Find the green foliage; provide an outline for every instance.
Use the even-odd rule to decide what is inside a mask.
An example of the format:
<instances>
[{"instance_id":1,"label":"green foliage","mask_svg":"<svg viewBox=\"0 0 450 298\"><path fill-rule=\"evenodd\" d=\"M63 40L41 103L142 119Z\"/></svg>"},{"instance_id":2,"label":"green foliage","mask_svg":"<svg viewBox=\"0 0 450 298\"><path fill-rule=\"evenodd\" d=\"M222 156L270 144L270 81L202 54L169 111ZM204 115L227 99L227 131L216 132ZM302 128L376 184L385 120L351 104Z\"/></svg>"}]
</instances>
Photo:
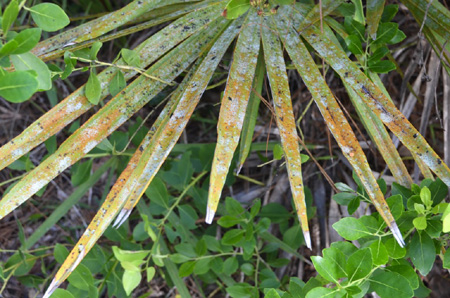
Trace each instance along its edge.
<instances>
[{"instance_id":1,"label":"green foliage","mask_svg":"<svg viewBox=\"0 0 450 298\"><path fill-rule=\"evenodd\" d=\"M334 291L354 297L360 297L369 291L374 291L381 297L413 297L415 291L419 288L418 277L415 273L416 269L423 275L428 275L435 261L437 251L441 251L440 247L445 248L448 235L443 234L441 220L443 207L449 203L441 203L448 191L440 191L441 180L424 180L420 187L416 185L410 190L394 184L391 192L396 194L387 199L389 205L403 235L406 235L406 248L401 248L389 232L384 231L386 226L377 213L357 219L352 217L343 218L332 226L345 240L358 240L360 245L359 249L346 242L333 243L331 247L323 250L323 257L311 257L318 273L326 280L327 288L332 288L323 290L313 289L306 297L313 297L317 295ZM356 193L347 185L339 183L335 186L345 193L357 198ZM335 200L344 206L348 203L339 192L336 196ZM406 261L405 256L412 260L413 267ZM445 262L446 258L444 254L438 254ZM426 227L432 222L433 228ZM351 247L343 249L344 244ZM362 199L365 195L359 194Z\"/></svg>"},{"instance_id":2,"label":"green foliage","mask_svg":"<svg viewBox=\"0 0 450 298\"><path fill-rule=\"evenodd\" d=\"M391 60L382 60L385 56L389 54L389 50L386 46L398 43L404 40L406 36L402 31L398 29L398 24L389 21L396 15L398 9L398 5L386 5L382 14L379 19L370 19L367 25L361 22L364 18L358 19L357 15L363 15L362 10L354 8L353 3L350 6L345 8L345 19L343 29L345 33L341 34L345 41L345 46L350 52L356 56L362 67L366 72L371 71L377 73L387 73L397 68ZM370 34L369 30L373 32L373 28L377 28L375 33Z\"/></svg>"},{"instance_id":3,"label":"green foliage","mask_svg":"<svg viewBox=\"0 0 450 298\"><path fill-rule=\"evenodd\" d=\"M41 3L26 9L31 12L31 16L36 25L46 31L51 32L59 30L66 26L70 23L69 19L62 8L55 4L51 3Z\"/></svg>"},{"instance_id":4,"label":"green foliage","mask_svg":"<svg viewBox=\"0 0 450 298\"><path fill-rule=\"evenodd\" d=\"M427 290L416 273L428 275L437 255L442 259L444 268L450 268L450 254L446 248L450 229L450 204L442 201L447 195L447 186L440 180L426 180L410 189L394 183L389 191L384 180L377 181L382 194L392 193L386 201L406 242L406 248L399 245L378 213L356 218L351 216L334 223L333 228L346 240L337 242L322 251L322 256L312 256L311 260L319 275L305 283L297 278L288 276L277 277L277 268L286 266L294 259L304 259L297 250L305 243L297 217L291 209L279 203L262 204L259 198L244 206L232 197L227 197L219 206L216 219L210 227L204 224L209 180L203 179L211 168L213 147L202 144L190 144L174 153L143 192L146 198L137 204L137 212L119 229L109 228L104 235L113 246L95 245L69 277L67 290L57 289L51 297L129 297L141 283L158 279L171 287L175 286L182 297L189 296L183 277L192 277L201 291L211 285L218 286L218 292L235 297L284 297L362 297L373 290L381 297L408 297L424 295ZM51 89L54 76L66 79L74 70L90 71L83 93L91 104L98 105L105 90L95 70L97 66L111 66L117 71L106 88L113 97L126 87L126 71L132 70L142 74L140 52L123 48L112 64L96 60L103 43L98 41L83 49L64 53L64 71L55 66L51 68L31 52L41 38L42 31L54 32L68 25L69 20L64 11L55 4L43 3L31 7L21 6L14 0L4 8L2 19L2 37L0 51L0 96L15 103L27 100L37 91ZM52 214L30 238L26 239L22 226L18 221L21 246L0 267L0 279L6 284L13 276L28 287L40 290L45 280L40 276L47 275L70 255L66 246L58 244L53 247L53 261L46 267L43 262L48 246L30 250L31 246L75 204L96 180L91 177L94 158L112 156L113 161L104 170L111 169L110 182L113 173L121 173L134 150L127 148L130 143L138 146L147 130L140 129L141 119L127 131L114 132L100 143L86 156L87 160L75 164L71 169L71 183L79 191ZM401 42L406 36L392 20L398 9L398 5L389 5L365 18L361 0L341 4L337 12L344 16L343 23L330 23L345 41L344 47L358 58L359 65L365 72L385 73L395 69L394 63L383 58L390 55L388 46ZM239 18L254 6L261 17L276 14L279 5L291 5L295 1L269 1L231 0L226 5L223 15L230 20ZM360 179L355 175L356 190L341 182L335 185L339 192L332 198L347 209L352 216L363 202L372 202ZM15 30L16 18L29 12L38 28ZM30 171L34 166L29 157L25 156L8 166L13 170ZM314 215L311 192L304 188L308 219ZM275 144L272 149L274 161L286 158L282 145ZM56 139L49 139L45 144L49 154L56 151ZM88 63L81 68L77 68L77 62ZM281 251L290 254L291 259L282 256ZM301 155L302 163L308 160L307 155ZM281 237L277 238L272 231L280 231ZM38 259L43 266L36 271ZM230 174L227 184L235 178ZM358 247L348 241L358 241Z\"/></svg>"},{"instance_id":5,"label":"green foliage","mask_svg":"<svg viewBox=\"0 0 450 298\"><path fill-rule=\"evenodd\" d=\"M42 30L47 31L56 31L61 29L69 24L69 19L65 13L58 5L51 3L43 3L30 7L19 5L18 0L13 0L4 8L1 22L2 30L2 34L0 42L0 96L13 103L19 103L28 100L36 91L50 90L52 87L52 73L47 65L39 58L30 52L37 44L40 40ZM14 24L19 16L24 16L30 11L31 17L39 28L24 29L20 31L15 30Z\"/></svg>"}]
</instances>

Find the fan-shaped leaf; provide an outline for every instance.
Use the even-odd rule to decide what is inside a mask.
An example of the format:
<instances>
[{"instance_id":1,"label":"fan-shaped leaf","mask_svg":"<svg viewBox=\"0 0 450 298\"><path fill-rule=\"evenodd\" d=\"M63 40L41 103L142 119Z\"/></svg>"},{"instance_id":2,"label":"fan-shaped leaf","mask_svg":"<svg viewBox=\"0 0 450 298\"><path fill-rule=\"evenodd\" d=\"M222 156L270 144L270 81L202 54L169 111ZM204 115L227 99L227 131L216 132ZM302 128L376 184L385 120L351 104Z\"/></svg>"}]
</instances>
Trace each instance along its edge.
<instances>
[{"instance_id":1,"label":"fan-shaped leaf","mask_svg":"<svg viewBox=\"0 0 450 298\"><path fill-rule=\"evenodd\" d=\"M141 152L137 149L137 154L135 154L125 170L121 175L103 204L100 209L79 241L55 276L44 297L49 297L52 292L63 282L89 251L103 232L104 232L114 217L121 209L133 188L136 184L137 177L131 177L136 168L142 169L146 164L142 162ZM149 71L156 73L165 78L171 80L181 72L185 67L189 66L196 57L209 46L209 44L214 38L216 34L222 30L227 21L219 21L214 23L208 34L198 34L193 36L179 46L168 55L151 67ZM159 92L163 86L160 81L146 81L142 83L146 83L149 100ZM148 134L140 148L147 147L152 134ZM125 102L129 105L128 108L133 104L133 100L128 98ZM96 123L91 118L80 130L86 127L88 123ZM113 109L119 111L124 109L119 106ZM230 43L233 38L225 35ZM135 81L125 90L129 90L131 86L135 85ZM219 47L219 49L225 51L227 47ZM206 68L211 72L216 68ZM110 105L111 101L107 106L98 113L100 113ZM176 111L172 116L177 119ZM197 90L196 86L191 86L192 89ZM148 179L145 184L147 186L150 181ZM120 94L115 99L121 98ZM108 113L109 117L115 116ZM205 82L205 88L209 80ZM151 159L150 164L155 160ZM236 35L237 30L234 27ZM221 59L217 59L217 63Z\"/></svg>"},{"instance_id":2,"label":"fan-shaped leaf","mask_svg":"<svg viewBox=\"0 0 450 298\"><path fill-rule=\"evenodd\" d=\"M179 138L195 108L223 54L238 32L236 27L242 23L238 22L230 27L219 39L214 45L189 82L188 80L185 88L179 88L181 97L164 119L158 125L151 143L148 148L144 148L144 152L140 162L140 165L136 171L136 176L138 180L115 224L120 225L128 216L132 209L137 203L145 190L148 186Z\"/></svg>"},{"instance_id":3,"label":"fan-shaped leaf","mask_svg":"<svg viewBox=\"0 0 450 298\"><path fill-rule=\"evenodd\" d=\"M61 172L81 158L124 122L163 89L167 84L141 76L93 116L79 129L66 140L55 153L43 162L19 182L15 186L0 202L0 219L21 204ZM216 31L211 30L206 37L201 34L194 35L152 66L148 72L170 82L185 69L202 51Z\"/></svg>"},{"instance_id":4,"label":"fan-shaped leaf","mask_svg":"<svg viewBox=\"0 0 450 298\"><path fill-rule=\"evenodd\" d=\"M18 136L0 148L0 170L8 165L57 132L77 118L92 107L93 105L89 103L84 95L85 86L82 86L56 106L32 124ZM201 30L211 22L220 12L217 6L213 6L201 9L185 16L174 22L148 39L136 48L135 50L140 53L142 63L141 68L144 68L166 53L176 45L189 36ZM119 70L109 67L98 75L98 79L102 85L107 85ZM129 71L124 74L127 80L136 75L136 71ZM101 100L109 94L105 87L102 89ZM117 64L122 64L122 60L118 60ZM27 89L21 90L17 90L23 92Z\"/></svg>"}]
</instances>

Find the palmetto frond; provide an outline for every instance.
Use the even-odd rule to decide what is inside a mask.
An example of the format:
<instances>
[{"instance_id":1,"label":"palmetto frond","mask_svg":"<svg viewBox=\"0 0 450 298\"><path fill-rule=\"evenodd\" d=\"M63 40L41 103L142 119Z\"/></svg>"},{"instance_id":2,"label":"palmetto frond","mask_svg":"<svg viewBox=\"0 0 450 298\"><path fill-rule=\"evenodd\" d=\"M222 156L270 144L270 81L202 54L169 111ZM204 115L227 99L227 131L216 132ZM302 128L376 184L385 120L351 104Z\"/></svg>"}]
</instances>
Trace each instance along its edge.
<instances>
[{"instance_id":1,"label":"palmetto frond","mask_svg":"<svg viewBox=\"0 0 450 298\"><path fill-rule=\"evenodd\" d=\"M152 25L169 20L174 21L134 49L140 54L141 66L150 75L159 79L157 81L142 74L131 82L64 142L55 153L30 172L0 200L0 219L11 212L64 170L77 162L165 88L168 82L173 82L184 70L188 71L113 187L97 214L56 275L45 296L46 298L63 282L89 251L116 216L116 227L125 221L177 142L223 56L236 38L232 61L221 105L217 129L218 137L212 168L206 222L212 223L233 156L242 136L241 149L247 147L254 129L248 117L255 117L256 106L252 88L261 89L262 71L266 68L272 96L276 122L285 156L293 198L307 246L311 247L301 171L300 149L291 100L284 53L284 48L307 87L324 118L329 129L362 182L371 200L401 246L405 244L361 148L345 116L304 43L309 44L341 78L349 92L355 106L369 132L399 183L409 186L411 179L388 135L385 124L409 150L450 187L450 170L411 124L399 111L384 92L342 50L327 22L323 24L323 33L317 21L321 18L318 7L299 4L280 7L275 15L262 14L253 7L237 19L227 20L221 15L227 1L148 1L134 1L124 9L71 30L52 39L59 43L43 42L35 49L35 53L46 59L62 55L64 51L57 47L69 45L74 48L87 45L111 30L157 9L162 15L150 21ZM85 86L82 86L14 139L0 148L0 169L4 168L93 107L85 96ZM108 85L119 70L110 66L98 75L102 88L101 100L109 96ZM342 1L332 1L323 11L324 15L332 12ZM124 76L128 81L138 74L134 71L127 71ZM240 165L248 153L241 151ZM175 4L180 6L178 10L170 9Z\"/></svg>"}]
</instances>

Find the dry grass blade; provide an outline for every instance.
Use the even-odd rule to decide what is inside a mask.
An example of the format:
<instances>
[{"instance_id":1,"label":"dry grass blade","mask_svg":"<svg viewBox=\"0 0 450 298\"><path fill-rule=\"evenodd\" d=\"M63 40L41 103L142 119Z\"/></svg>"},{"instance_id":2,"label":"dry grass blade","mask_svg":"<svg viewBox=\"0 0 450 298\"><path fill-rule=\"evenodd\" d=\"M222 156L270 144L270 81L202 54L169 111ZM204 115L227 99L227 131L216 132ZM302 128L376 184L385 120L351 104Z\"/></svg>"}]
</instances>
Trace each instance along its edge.
<instances>
[{"instance_id":1,"label":"dry grass blade","mask_svg":"<svg viewBox=\"0 0 450 298\"><path fill-rule=\"evenodd\" d=\"M296 127L293 112L287 74L281 46L277 36L271 29L266 26L270 23L266 17L262 31L262 35L264 54L271 91L274 103L276 118L276 122L280 132L281 141L285 156L288 172L292 195L307 247L311 249L311 241L308 223L306 206L301 168L300 147L298 143Z\"/></svg>"},{"instance_id":2,"label":"dry grass blade","mask_svg":"<svg viewBox=\"0 0 450 298\"><path fill-rule=\"evenodd\" d=\"M248 101L251 91L260 46L259 23L259 19L255 12L251 11L248 15L239 36L233 56L233 62L231 66L225 91L221 101L221 108L217 127L218 137L212 165L206 217L205 222L212 223L233 155L237 147L244 119Z\"/></svg>"}]
</instances>

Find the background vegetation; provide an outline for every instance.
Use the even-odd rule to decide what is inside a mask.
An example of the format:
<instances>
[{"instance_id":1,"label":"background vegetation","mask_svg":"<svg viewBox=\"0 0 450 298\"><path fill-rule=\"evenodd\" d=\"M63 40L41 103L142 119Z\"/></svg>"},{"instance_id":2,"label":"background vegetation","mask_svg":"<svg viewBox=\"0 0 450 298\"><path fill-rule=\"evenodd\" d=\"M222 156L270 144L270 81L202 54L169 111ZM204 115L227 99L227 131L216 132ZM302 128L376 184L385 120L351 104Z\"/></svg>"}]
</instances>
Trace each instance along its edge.
<instances>
[{"instance_id":1,"label":"background vegetation","mask_svg":"<svg viewBox=\"0 0 450 298\"><path fill-rule=\"evenodd\" d=\"M35 1L2 1L2 46L0 50L1 149L1 216L0 294L6 297L40 297L47 288L55 291L51 297L156 297L160 296L203 297L362 297L374 291L379 297L448 297L448 286L450 210L446 201L448 187L448 126L449 92L447 44L450 19L446 1L324 1L322 10L312 1L173 1L94 1L56 2L60 7ZM148 162L141 158L162 140L160 128L166 126L184 94L195 81L207 90L190 118L190 122L167 158L159 156L162 166L148 186L144 170L142 188L109 191L129 163L138 169ZM247 91L249 107L245 115L230 114L232 123L242 122L241 140L233 156L237 141L228 143L221 108ZM91 126L102 132L90 150L79 149L89 144L89 130L76 130L93 119L120 118L120 113L131 117L131 121L118 120L117 129L105 128L97 122ZM293 159L282 118L291 112L301 141L293 140L303 154ZM104 211L109 221L94 218L93 223L103 225L105 230L85 230L94 215L99 217L110 196L126 193L123 203ZM215 218L205 212L212 200L210 185L215 178L225 185ZM404 114L384 114L363 100L373 98L389 107L389 95ZM412 131L406 119L418 128L403 145L389 137L381 121L398 134ZM302 34L297 45L313 55L293 51L290 45L296 35L273 34L292 26ZM333 125L346 118L356 134L357 145L349 142L348 130L333 131ZM121 107L110 103L124 95L149 99L141 107L131 107L126 96ZM289 189L302 162L302 195L293 187L294 205ZM229 172L217 174L217 157L229 160ZM69 168L61 149L82 159ZM333 102L321 103L327 93L338 102L328 116L324 111ZM95 239L87 256L77 240ZM312 250L306 249L302 231L307 232L309 219ZM316 35L325 34L333 41L323 50ZM351 58L342 71L338 68L340 51ZM402 237L391 235L392 221L385 219L394 218ZM250 69L240 81L233 77L237 69ZM427 163L430 149L443 157ZM277 90L293 100L278 103ZM260 42L255 24L260 19L262 24ZM117 228L108 226L118 212ZM168 36L155 48L156 36ZM61 265L73 274L56 273ZM362 149L367 157L367 167L357 165L365 160ZM67 100L84 99L81 106ZM63 27L66 33L51 39ZM256 52L240 45L255 45ZM149 57L161 49L157 60ZM383 209L384 196L390 211ZM224 57L211 64L217 55ZM60 290L55 288L67 278ZM163 71L174 69L169 76Z\"/></svg>"}]
</instances>

